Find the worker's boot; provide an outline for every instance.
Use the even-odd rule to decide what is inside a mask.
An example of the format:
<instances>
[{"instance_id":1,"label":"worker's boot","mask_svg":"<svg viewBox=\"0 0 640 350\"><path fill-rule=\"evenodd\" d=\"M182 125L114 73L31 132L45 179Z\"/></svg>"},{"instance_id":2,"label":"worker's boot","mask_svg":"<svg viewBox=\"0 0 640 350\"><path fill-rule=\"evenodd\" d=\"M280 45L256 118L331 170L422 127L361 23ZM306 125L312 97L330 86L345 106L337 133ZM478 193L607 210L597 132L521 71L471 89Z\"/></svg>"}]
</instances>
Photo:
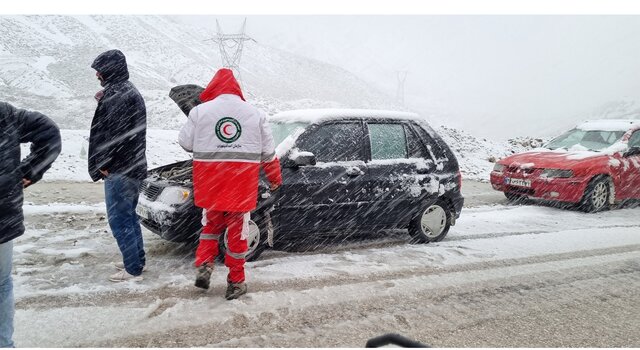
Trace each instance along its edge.
<instances>
[{"instance_id":1,"label":"worker's boot","mask_svg":"<svg viewBox=\"0 0 640 350\"><path fill-rule=\"evenodd\" d=\"M228 282L227 290L226 291L225 295L225 299L230 300L236 299L242 295L246 294L247 292L247 287L246 283L243 282L239 283L232 283Z\"/></svg>"},{"instance_id":2,"label":"worker's boot","mask_svg":"<svg viewBox=\"0 0 640 350\"><path fill-rule=\"evenodd\" d=\"M197 268L195 286L199 288L208 289L210 284L210 279L213 269L213 264L205 263Z\"/></svg>"}]
</instances>

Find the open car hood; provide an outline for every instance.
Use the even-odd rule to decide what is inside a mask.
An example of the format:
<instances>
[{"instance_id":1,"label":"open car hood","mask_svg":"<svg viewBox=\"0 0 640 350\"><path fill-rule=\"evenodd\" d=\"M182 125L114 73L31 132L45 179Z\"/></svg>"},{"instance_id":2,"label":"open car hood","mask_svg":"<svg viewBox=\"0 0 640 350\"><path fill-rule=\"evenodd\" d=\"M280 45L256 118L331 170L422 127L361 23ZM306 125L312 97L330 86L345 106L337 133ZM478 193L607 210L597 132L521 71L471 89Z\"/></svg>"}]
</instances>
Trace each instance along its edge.
<instances>
[{"instance_id":1,"label":"open car hood","mask_svg":"<svg viewBox=\"0 0 640 350\"><path fill-rule=\"evenodd\" d=\"M200 86L193 84L189 84L185 85L181 85L173 87L170 91L169 96L180 108L187 117L192 108L202 103L199 97L203 90L205 89Z\"/></svg>"}]
</instances>

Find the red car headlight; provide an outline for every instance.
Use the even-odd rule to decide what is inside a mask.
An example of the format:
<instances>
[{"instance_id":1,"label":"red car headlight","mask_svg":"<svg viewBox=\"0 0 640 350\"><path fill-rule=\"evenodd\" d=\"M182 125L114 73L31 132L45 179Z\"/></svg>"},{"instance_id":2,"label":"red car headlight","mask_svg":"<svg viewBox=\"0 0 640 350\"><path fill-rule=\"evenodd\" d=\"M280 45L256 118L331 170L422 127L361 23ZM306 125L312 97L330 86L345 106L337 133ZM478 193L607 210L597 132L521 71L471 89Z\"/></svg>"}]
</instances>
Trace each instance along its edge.
<instances>
[{"instance_id":1,"label":"red car headlight","mask_svg":"<svg viewBox=\"0 0 640 350\"><path fill-rule=\"evenodd\" d=\"M573 177L573 172L572 170L560 169L545 169L540 176L542 177L551 178L568 178Z\"/></svg>"}]
</instances>

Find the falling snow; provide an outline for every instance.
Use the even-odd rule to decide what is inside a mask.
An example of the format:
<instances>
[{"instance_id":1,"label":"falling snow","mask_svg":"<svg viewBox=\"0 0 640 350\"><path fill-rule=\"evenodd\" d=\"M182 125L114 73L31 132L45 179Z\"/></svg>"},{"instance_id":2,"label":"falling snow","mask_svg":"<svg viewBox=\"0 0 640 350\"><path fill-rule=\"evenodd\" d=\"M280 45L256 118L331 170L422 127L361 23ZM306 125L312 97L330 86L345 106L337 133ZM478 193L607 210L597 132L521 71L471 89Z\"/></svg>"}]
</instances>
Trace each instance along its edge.
<instances>
[{"instance_id":1,"label":"falling snow","mask_svg":"<svg viewBox=\"0 0 640 350\"><path fill-rule=\"evenodd\" d=\"M194 244L170 242L144 228L148 270L141 282L110 283L107 278L121 258L107 221L103 183L92 183L87 171L89 126L95 104L92 96L99 88L89 64L97 53L117 46L126 52L133 82L139 87L147 106L146 158L149 169L187 160L171 169L153 172L149 180L191 187L190 155L178 145L178 130L187 119L167 96L170 88L183 83L205 84L211 76L211 67L220 65L218 54L201 32L174 19L160 16L1 16L0 21L0 90L5 101L50 115L62 128L62 152L40 183L26 189L24 206L26 234L14 240L13 271L16 303L15 340L18 347L362 347L367 339L386 333L399 333L435 347L630 347L640 344L637 292L640 288L640 220L638 200L622 201L609 210L591 214L534 200L510 203L487 182L496 162L515 153L542 154L571 163L602 156L608 167L640 176L640 159L619 157L629 148L623 139L597 152L581 145L551 151L542 147L546 138L534 135L502 141L478 138L468 131L434 122L442 117L409 112L393 98L343 68L247 41L242 73L248 101L269 113L271 123L306 124L348 117L413 121L436 139L427 145L424 158L318 161L313 169L326 172L328 181L317 187L303 175L293 199L303 202L316 195L324 195L321 209L351 205L373 219L417 209L415 203L398 209L394 200L406 193L412 199L462 191L466 201L460 217L442 241L416 245L405 225L396 229L360 229L359 217L331 217L345 226L327 234L319 222L305 222L291 214L285 221L301 227L301 235L278 241L257 260L246 263L249 293L236 301L225 301L226 269L217 264L209 291L194 288ZM277 146L276 155L293 161L314 156L296 144L306 127L296 125ZM327 190L326 185L345 185L376 170L409 168L421 172L397 171L363 189ZM140 196L139 206L158 223L167 223L176 207ZM618 131L638 125L637 119L579 124L576 129ZM463 180L460 190L453 162L457 160ZM378 198L375 205L358 199L367 196ZM534 169L535 162L522 162L519 168ZM261 193L261 200L278 198L267 191ZM22 157L29 155L30 145L22 144ZM456 159L442 152L448 146Z\"/></svg>"}]
</instances>

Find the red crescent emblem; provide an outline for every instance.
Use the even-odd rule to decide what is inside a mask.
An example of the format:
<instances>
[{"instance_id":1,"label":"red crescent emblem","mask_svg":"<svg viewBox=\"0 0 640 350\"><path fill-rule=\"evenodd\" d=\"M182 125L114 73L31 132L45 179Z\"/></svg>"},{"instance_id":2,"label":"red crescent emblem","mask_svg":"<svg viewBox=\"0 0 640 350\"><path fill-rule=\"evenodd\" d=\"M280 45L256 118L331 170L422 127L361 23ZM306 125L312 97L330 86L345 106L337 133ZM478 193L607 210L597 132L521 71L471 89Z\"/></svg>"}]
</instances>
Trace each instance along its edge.
<instances>
[{"instance_id":1,"label":"red crescent emblem","mask_svg":"<svg viewBox=\"0 0 640 350\"><path fill-rule=\"evenodd\" d=\"M230 124L225 125L222 129L223 133L229 136L233 135L232 134L231 132L227 131L227 127L228 128L233 126Z\"/></svg>"}]
</instances>

